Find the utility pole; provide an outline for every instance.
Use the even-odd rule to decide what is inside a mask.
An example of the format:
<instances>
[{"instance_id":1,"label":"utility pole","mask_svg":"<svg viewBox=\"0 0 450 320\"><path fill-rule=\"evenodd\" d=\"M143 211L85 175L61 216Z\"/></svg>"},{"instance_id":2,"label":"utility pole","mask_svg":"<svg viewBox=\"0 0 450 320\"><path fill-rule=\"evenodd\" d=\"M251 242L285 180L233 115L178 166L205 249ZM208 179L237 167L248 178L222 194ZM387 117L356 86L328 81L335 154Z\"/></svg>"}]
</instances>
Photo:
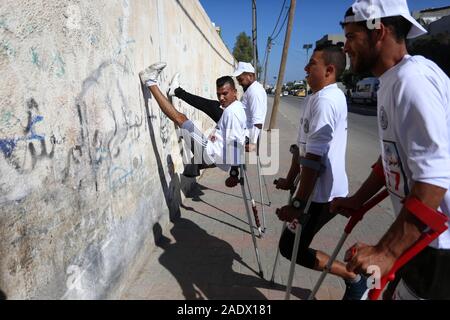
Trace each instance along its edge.
<instances>
[{"instance_id":1,"label":"utility pole","mask_svg":"<svg viewBox=\"0 0 450 320\"><path fill-rule=\"evenodd\" d=\"M268 39L266 51L266 58L264 70L264 79L263 86L265 90L266 88L267 73L269 57L272 46L272 41L271 37L268 37Z\"/></svg>"},{"instance_id":2,"label":"utility pole","mask_svg":"<svg viewBox=\"0 0 450 320\"><path fill-rule=\"evenodd\" d=\"M256 0L252 0L252 17L253 15L252 21L253 19L252 28L253 26L252 30L253 50L253 68L254 66L256 72L255 73L258 80L259 78L258 70L257 51L257 29Z\"/></svg>"},{"instance_id":3,"label":"utility pole","mask_svg":"<svg viewBox=\"0 0 450 320\"><path fill-rule=\"evenodd\" d=\"M309 51L312 47L312 44L305 44L303 47L304 50L305 48L307 56L306 62L308 65L309 61Z\"/></svg>"},{"instance_id":4,"label":"utility pole","mask_svg":"<svg viewBox=\"0 0 450 320\"><path fill-rule=\"evenodd\" d=\"M312 49L312 44L304 44L303 49L307 50L306 51L306 56L307 54L306 60L306 64L309 64L309 50ZM308 84L306 80L306 87L305 92L306 90L305 96L308 96Z\"/></svg>"},{"instance_id":5,"label":"utility pole","mask_svg":"<svg viewBox=\"0 0 450 320\"><path fill-rule=\"evenodd\" d=\"M280 99L280 95L284 78L288 53L294 18L295 14L296 4L296 0L291 0L291 4L290 6L288 23L286 33L281 63L278 78L273 107L268 131L274 128L276 124L276 120Z\"/></svg>"}]
</instances>

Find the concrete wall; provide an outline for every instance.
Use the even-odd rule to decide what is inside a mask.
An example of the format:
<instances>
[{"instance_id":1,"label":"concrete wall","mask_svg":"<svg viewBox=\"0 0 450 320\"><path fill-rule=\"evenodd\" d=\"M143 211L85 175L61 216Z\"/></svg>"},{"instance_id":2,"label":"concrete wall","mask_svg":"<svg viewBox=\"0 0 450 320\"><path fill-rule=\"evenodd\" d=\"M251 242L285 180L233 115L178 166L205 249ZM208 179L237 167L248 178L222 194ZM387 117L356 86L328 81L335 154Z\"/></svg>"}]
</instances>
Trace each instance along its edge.
<instances>
[{"instance_id":1,"label":"concrete wall","mask_svg":"<svg viewBox=\"0 0 450 320\"><path fill-rule=\"evenodd\" d=\"M154 227L168 225L169 218L177 216L180 193L181 151L174 125L160 112L156 103L141 86L137 73L149 64L162 60L169 64L162 76L162 87L166 88L174 72L181 71L182 85L188 90L211 98L215 97L215 79L220 75L231 74L234 61L197 0L2 0L0 6L0 287L10 299L96 299L117 297L127 276L154 247ZM199 113L176 100L175 105L207 128L213 124Z\"/></svg>"}]
</instances>

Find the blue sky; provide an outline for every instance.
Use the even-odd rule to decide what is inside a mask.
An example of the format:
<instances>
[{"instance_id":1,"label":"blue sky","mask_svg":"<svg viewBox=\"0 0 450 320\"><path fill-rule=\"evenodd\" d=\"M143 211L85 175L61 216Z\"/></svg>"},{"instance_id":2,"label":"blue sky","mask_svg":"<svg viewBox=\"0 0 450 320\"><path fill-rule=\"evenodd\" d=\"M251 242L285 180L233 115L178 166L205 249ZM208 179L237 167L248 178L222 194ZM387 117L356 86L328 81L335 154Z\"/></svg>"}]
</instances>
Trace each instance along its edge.
<instances>
[{"instance_id":1,"label":"blue sky","mask_svg":"<svg viewBox=\"0 0 450 320\"><path fill-rule=\"evenodd\" d=\"M298 0L286 71L285 82L304 78L305 74L303 69L306 62L306 52L303 48L303 44L309 43L313 44L326 34L339 34L343 33L339 24L347 8L351 6L354 0ZM244 30L251 37L252 19L252 0L199 0L212 22L221 27L223 40L232 52L237 35ZM259 58L261 62L264 57L267 38L271 35L284 0L256 0L257 6L258 28L258 42ZM273 46L269 61L268 74L267 78L269 83L275 83L274 77L278 74L285 33L284 28ZM450 0L408 0L410 10L415 11L432 7L438 7L450 5ZM286 6L290 5L290 0L286 0Z\"/></svg>"}]
</instances>

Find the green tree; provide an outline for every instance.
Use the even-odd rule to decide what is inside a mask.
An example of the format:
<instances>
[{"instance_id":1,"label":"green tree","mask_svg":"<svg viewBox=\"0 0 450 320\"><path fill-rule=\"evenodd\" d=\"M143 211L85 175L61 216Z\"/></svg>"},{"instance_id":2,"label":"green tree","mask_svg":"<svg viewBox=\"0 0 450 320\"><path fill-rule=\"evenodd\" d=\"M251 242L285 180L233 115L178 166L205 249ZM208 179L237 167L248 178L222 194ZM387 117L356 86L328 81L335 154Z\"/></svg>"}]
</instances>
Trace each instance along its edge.
<instances>
[{"instance_id":1,"label":"green tree","mask_svg":"<svg viewBox=\"0 0 450 320\"><path fill-rule=\"evenodd\" d=\"M233 55L237 61L248 62L252 62L253 58L253 47L251 39L249 36L247 36L245 32L241 32L237 37L233 51Z\"/></svg>"}]
</instances>

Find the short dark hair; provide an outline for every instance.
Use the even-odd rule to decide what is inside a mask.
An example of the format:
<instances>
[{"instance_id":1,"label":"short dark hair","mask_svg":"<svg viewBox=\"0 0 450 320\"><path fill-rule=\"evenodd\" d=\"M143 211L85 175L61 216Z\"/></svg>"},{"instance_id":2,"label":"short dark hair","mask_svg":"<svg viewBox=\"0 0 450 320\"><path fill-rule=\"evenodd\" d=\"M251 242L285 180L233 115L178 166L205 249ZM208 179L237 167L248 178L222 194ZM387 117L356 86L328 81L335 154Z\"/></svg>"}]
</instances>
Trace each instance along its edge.
<instances>
[{"instance_id":1,"label":"short dark hair","mask_svg":"<svg viewBox=\"0 0 450 320\"><path fill-rule=\"evenodd\" d=\"M385 17L380 19L381 23L392 30L393 34L395 35L396 41L400 43L405 41L409 32L410 32L412 25L413 24L402 16L393 16L391 17ZM366 29L369 34L372 30L367 27L366 21L355 22L355 23L366 28ZM351 6L345 13L345 18L355 15ZM341 26L343 27L348 23L340 22Z\"/></svg>"},{"instance_id":2,"label":"short dark hair","mask_svg":"<svg viewBox=\"0 0 450 320\"><path fill-rule=\"evenodd\" d=\"M336 69L336 82L340 78L346 67L346 56L341 46L333 44L325 44L319 45L314 49L314 52L318 51L323 53L324 61L326 65L334 65Z\"/></svg>"},{"instance_id":3,"label":"short dark hair","mask_svg":"<svg viewBox=\"0 0 450 320\"><path fill-rule=\"evenodd\" d=\"M222 77L221 77L216 80L216 84L217 88L223 87L225 84L229 84L233 89L236 89L234 80L233 79L231 76L224 76Z\"/></svg>"}]
</instances>

